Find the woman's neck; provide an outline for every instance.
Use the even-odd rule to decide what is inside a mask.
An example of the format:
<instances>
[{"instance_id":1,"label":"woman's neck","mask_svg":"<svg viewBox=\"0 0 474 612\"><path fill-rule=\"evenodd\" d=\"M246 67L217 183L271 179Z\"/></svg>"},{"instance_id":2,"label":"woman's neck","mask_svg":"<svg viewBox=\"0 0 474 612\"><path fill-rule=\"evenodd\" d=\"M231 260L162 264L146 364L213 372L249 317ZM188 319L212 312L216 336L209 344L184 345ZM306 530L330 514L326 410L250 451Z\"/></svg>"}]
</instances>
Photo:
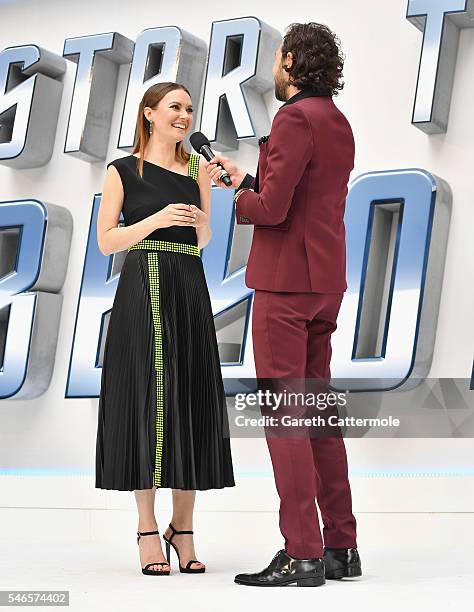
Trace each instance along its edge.
<instances>
[{"instance_id":1,"label":"woman's neck","mask_svg":"<svg viewBox=\"0 0 474 612\"><path fill-rule=\"evenodd\" d=\"M156 140L152 138L148 143L145 150L144 158L151 162L167 167L173 166L176 162L176 143L169 143Z\"/></svg>"}]
</instances>

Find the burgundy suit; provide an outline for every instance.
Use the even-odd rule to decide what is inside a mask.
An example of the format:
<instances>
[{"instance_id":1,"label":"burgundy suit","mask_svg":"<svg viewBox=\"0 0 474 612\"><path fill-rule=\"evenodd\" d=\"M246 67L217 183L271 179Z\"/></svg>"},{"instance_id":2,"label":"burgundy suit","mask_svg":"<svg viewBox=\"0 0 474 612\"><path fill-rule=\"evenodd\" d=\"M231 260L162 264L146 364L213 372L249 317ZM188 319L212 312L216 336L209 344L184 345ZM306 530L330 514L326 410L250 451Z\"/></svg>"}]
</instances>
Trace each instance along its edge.
<instances>
[{"instance_id":1,"label":"burgundy suit","mask_svg":"<svg viewBox=\"0 0 474 612\"><path fill-rule=\"evenodd\" d=\"M345 230L343 220L349 175L354 165L354 142L351 126L334 104L331 96L305 90L297 93L281 106L274 118L270 135L265 142L261 142L257 177L246 176L240 188L250 188L240 193L236 205L237 224L254 224L254 234L246 272L246 284L255 289L253 315L253 341L257 377L276 379L330 379L331 335L337 326L336 320L346 287ZM339 548L356 548L356 521L353 515L345 445L342 436L321 438L272 436L266 428L268 444L280 500L280 525L287 553L296 558L323 557L323 543L315 503L317 499L323 522L324 546Z\"/></svg>"}]
</instances>

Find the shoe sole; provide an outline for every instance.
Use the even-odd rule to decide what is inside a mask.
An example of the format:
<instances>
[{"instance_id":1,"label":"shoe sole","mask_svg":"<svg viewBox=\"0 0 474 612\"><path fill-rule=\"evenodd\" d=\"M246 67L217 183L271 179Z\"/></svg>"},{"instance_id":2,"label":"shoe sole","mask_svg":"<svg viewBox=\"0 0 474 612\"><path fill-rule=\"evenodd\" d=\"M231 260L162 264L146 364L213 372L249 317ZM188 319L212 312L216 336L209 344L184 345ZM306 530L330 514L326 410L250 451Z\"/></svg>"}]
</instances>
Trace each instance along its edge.
<instances>
[{"instance_id":1,"label":"shoe sole","mask_svg":"<svg viewBox=\"0 0 474 612\"><path fill-rule=\"evenodd\" d=\"M321 586L325 584L325 577L321 576L317 577L295 579L295 578L288 579L287 581L281 581L277 583L251 583L234 579L234 583L246 586L275 587L284 586L290 586L295 584L300 587L314 587Z\"/></svg>"},{"instance_id":2,"label":"shoe sole","mask_svg":"<svg viewBox=\"0 0 474 612\"><path fill-rule=\"evenodd\" d=\"M357 577L362 575L361 567L357 565L351 567L351 566L344 568L338 569L331 571L327 571L325 575L325 579L337 579Z\"/></svg>"}]
</instances>

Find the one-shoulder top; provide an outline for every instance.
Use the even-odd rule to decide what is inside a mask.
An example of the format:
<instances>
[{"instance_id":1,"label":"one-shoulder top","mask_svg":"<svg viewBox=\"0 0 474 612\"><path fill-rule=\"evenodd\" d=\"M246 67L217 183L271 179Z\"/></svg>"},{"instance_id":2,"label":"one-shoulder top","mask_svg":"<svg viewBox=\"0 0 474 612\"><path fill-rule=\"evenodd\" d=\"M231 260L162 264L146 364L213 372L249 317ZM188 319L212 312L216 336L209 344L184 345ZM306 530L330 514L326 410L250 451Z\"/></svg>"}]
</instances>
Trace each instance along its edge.
<instances>
[{"instance_id":1,"label":"one-shoulder top","mask_svg":"<svg viewBox=\"0 0 474 612\"><path fill-rule=\"evenodd\" d=\"M112 163L118 171L122 182L124 197L122 211L125 227L134 224L161 210L171 203L178 203L193 204L200 208L200 193L197 179L199 168L199 155L191 152L188 164L188 174L184 175L167 169L151 162L144 160L143 169L143 179L139 177L137 165L138 159L135 155L130 155L113 160L107 164L107 169ZM175 226L156 229L145 238L150 239L197 245L197 236L195 227Z\"/></svg>"}]
</instances>

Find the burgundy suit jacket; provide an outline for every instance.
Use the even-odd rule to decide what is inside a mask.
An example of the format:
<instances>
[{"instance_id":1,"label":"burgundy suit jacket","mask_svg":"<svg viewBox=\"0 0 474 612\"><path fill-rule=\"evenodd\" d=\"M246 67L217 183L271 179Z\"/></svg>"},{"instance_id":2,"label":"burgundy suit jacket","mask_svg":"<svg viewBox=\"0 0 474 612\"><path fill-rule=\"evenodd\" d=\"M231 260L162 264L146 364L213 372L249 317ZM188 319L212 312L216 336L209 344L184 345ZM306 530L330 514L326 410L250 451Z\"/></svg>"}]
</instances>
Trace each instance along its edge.
<instances>
[{"instance_id":1,"label":"burgundy suit jacket","mask_svg":"<svg viewBox=\"0 0 474 612\"><path fill-rule=\"evenodd\" d=\"M268 139L261 139L257 175L257 181L248 173L239 188L251 187L239 195L236 205L237 224L254 224L254 232L245 278L247 286L257 289L280 292L308 292L337 293L346 291L346 255L344 215L349 176L354 164L354 138L349 122L333 102L331 95L322 95L309 90L303 90L294 95L282 105L275 115Z\"/></svg>"}]
</instances>

